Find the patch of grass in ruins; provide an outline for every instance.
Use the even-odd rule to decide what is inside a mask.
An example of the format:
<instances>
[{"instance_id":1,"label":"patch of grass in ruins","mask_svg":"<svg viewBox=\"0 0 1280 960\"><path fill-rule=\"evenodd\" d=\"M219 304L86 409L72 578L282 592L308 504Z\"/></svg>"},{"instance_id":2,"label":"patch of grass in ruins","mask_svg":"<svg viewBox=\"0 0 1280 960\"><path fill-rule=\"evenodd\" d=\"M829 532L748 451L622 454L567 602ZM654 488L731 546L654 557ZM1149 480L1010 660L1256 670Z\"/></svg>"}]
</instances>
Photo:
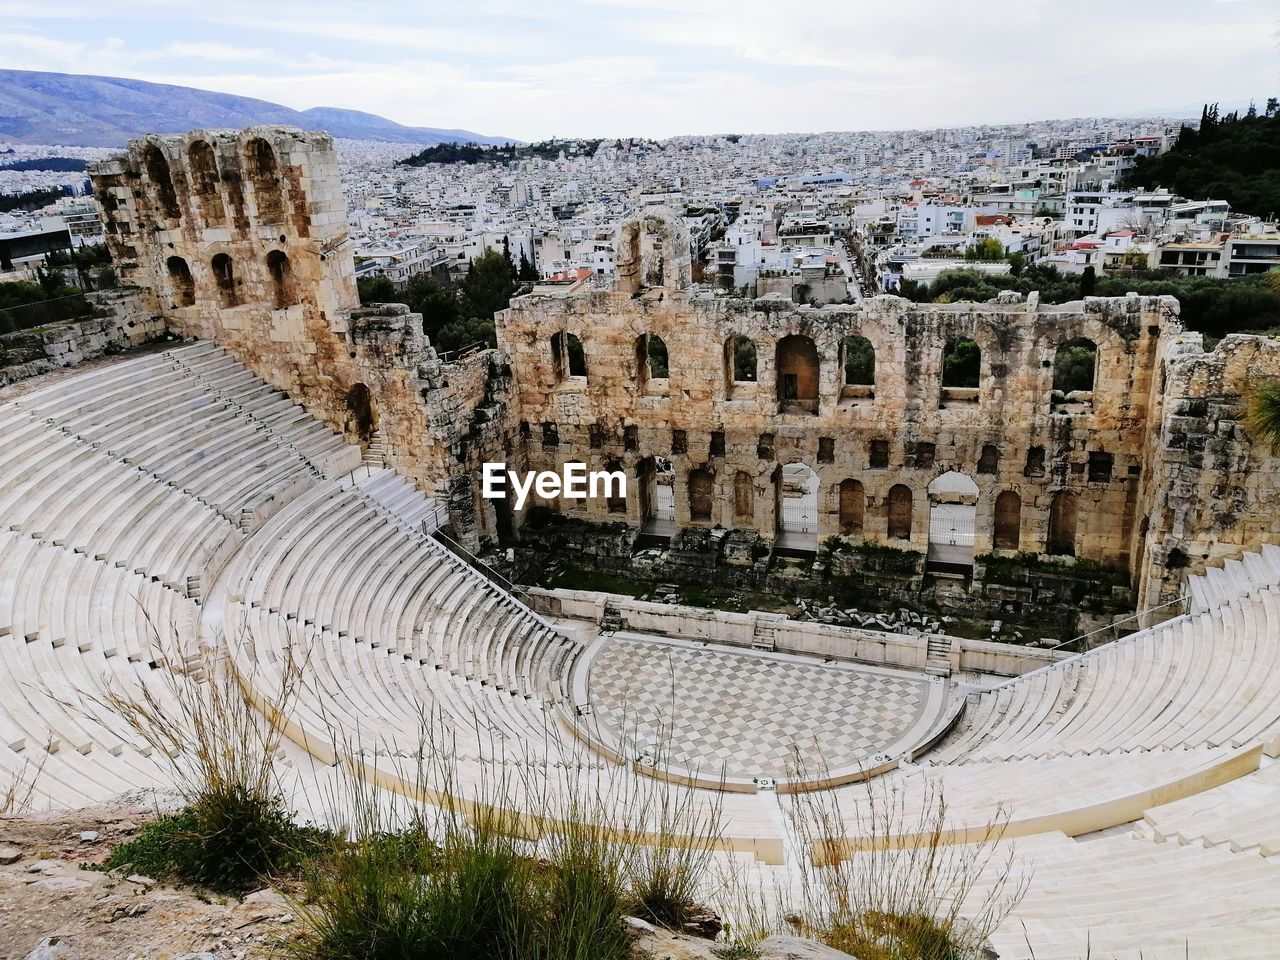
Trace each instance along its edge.
<instances>
[{"instance_id":1,"label":"patch of grass in ruins","mask_svg":"<svg viewBox=\"0 0 1280 960\"><path fill-rule=\"evenodd\" d=\"M335 839L328 832L295 823L278 800L222 792L206 796L177 812L162 816L146 825L135 838L116 847L101 868L143 874L156 879L201 886L218 893L242 895L266 881L297 873L308 858L330 847Z\"/></svg>"},{"instance_id":2,"label":"patch of grass in ruins","mask_svg":"<svg viewBox=\"0 0 1280 960\"><path fill-rule=\"evenodd\" d=\"M707 888L710 854L719 838L718 808L704 815L689 789L669 789L657 780L612 777L577 763L520 770L497 763L484 783L464 787L456 742L433 744L425 722L422 745L412 759L393 762L393 778L406 785L405 795L380 791L351 768L332 815L348 823L348 838L308 864L302 884L291 899L300 920L300 934L285 949L288 960L399 960L406 957L448 957L452 960L623 960L631 955L631 939L623 918L632 913L675 925L704 911L694 900L695 892ZM534 809L557 825L536 840L528 839L532 824L512 809ZM440 798L430 806L408 798L429 795ZM692 844L674 839L693 836Z\"/></svg>"},{"instance_id":3,"label":"patch of grass in ruins","mask_svg":"<svg viewBox=\"0 0 1280 960\"><path fill-rule=\"evenodd\" d=\"M1012 557L992 554L977 556L974 561L984 568L983 581L1013 585L1021 585L1032 575L1046 575L1059 576L1094 584L1128 587L1130 582L1127 570L1107 566L1091 559L1081 558L1070 563L1033 553L1020 553Z\"/></svg>"},{"instance_id":4,"label":"patch of grass in ruins","mask_svg":"<svg viewBox=\"0 0 1280 960\"><path fill-rule=\"evenodd\" d=\"M566 567L551 579L547 586L554 588L612 593L638 598L644 596L652 589L652 585L636 580L601 570L586 570L575 567Z\"/></svg>"},{"instance_id":5,"label":"patch of grass in ruins","mask_svg":"<svg viewBox=\"0 0 1280 960\"><path fill-rule=\"evenodd\" d=\"M949 809L941 788L935 784L909 798L901 785L872 784L852 809L838 792L815 792L798 795L787 805L791 820L808 849L821 855L799 858L799 908L795 913L798 931L861 960L978 960L989 955L987 945L990 935L1013 912L1024 897L1031 874L1016 868L1014 847L1003 844L1010 816L999 806L987 824L973 828L968 843L949 843ZM912 838L910 842L893 842L895 838ZM803 757L796 766L804 771Z\"/></svg>"},{"instance_id":6,"label":"patch of grass in ruins","mask_svg":"<svg viewBox=\"0 0 1280 960\"><path fill-rule=\"evenodd\" d=\"M283 737L277 718L285 717L303 666L293 660L281 665L275 694L260 706L251 699L252 680L243 684L228 664L210 658L186 674L164 671L167 689L111 690L101 695L85 694L120 717L169 768L184 804L181 810L153 821L135 838L114 849L104 866L205 887L220 893L242 894L269 879L297 871L304 861L333 842L332 834L293 822L274 768ZM164 650L157 633L155 644L167 663L183 661L177 652Z\"/></svg>"}]
</instances>

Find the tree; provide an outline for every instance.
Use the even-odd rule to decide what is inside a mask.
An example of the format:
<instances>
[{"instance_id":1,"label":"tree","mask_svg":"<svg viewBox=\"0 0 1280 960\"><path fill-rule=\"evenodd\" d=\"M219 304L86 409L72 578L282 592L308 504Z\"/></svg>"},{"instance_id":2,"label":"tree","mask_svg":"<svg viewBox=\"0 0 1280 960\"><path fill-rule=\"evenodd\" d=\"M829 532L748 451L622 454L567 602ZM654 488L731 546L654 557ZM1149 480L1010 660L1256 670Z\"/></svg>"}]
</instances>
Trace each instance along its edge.
<instances>
[{"instance_id":1,"label":"tree","mask_svg":"<svg viewBox=\"0 0 1280 960\"><path fill-rule=\"evenodd\" d=\"M1245 421L1248 431L1254 440L1265 445L1274 453L1280 453L1280 381L1266 381L1252 389L1248 397Z\"/></svg>"},{"instance_id":2,"label":"tree","mask_svg":"<svg viewBox=\"0 0 1280 960\"><path fill-rule=\"evenodd\" d=\"M1096 350L1083 345L1073 344L1064 346L1057 351L1054 364L1053 389L1065 392L1093 390L1096 360Z\"/></svg>"},{"instance_id":3,"label":"tree","mask_svg":"<svg viewBox=\"0 0 1280 960\"><path fill-rule=\"evenodd\" d=\"M394 284L385 276L378 275L358 279L357 286L360 302L364 307L376 303L396 302L398 297Z\"/></svg>"},{"instance_id":4,"label":"tree","mask_svg":"<svg viewBox=\"0 0 1280 960\"><path fill-rule=\"evenodd\" d=\"M502 242L502 255L507 264L509 273L513 280L518 279L518 271L511 254L510 249L509 237L504 235Z\"/></svg>"},{"instance_id":5,"label":"tree","mask_svg":"<svg viewBox=\"0 0 1280 960\"><path fill-rule=\"evenodd\" d=\"M486 250L472 261L461 284L463 300L462 315L491 321L495 313L506 308L516 288L507 260L503 255L491 250Z\"/></svg>"},{"instance_id":6,"label":"tree","mask_svg":"<svg viewBox=\"0 0 1280 960\"><path fill-rule=\"evenodd\" d=\"M1013 252L1008 254L1006 258L1010 265L1010 276L1017 277L1021 275L1026 265L1026 256L1020 252Z\"/></svg>"},{"instance_id":7,"label":"tree","mask_svg":"<svg viewBox=\"0 0 1280 960\"><path fill-rule=\"evenodd\" d=\"M439 346L439 336L442 329L456 323L460 314L458 297L454 291L445 289L431 274L420 274L411 278L404 294L405 301L412 311L422 315L423 331L433 344Z\"/></svg>"},{"instance_id":8,"label":"tree","mask_svg":"<svg viewBox=\"0 0 1280 960\"><path fill-rule=\"evenodd\" d=\"M1237 211L1265 217L1280 212L1280 105L1273 106L1274 98L1269 98L1267 110L1260 113L1255 110L1242 116L1235 113L1220 115L1217 105L1204 105L1199 130L1184 127L1170 151L1155 157L1138 157L1124 184L1129 187L1150 188L1161 186L1188 198L1225 200Z\"/></svg>"},{"instance_id":9,"label":"tree","mask_svg":"<svg viewBox=\"0 0 1280 960\"><path fill-rule=\"evenodd\" d=\"M517 279L522 282L536 282L539 278L538 271L522 248L520 256L519 265L517 273Z\"/></svg>"},{"instance_id":10,"label":"tree","mask_svg":"<svg viewBox=\"0 0 1280 960\"><path fill-rule=\"evenodd\" d=\"M996 262L1004 258L1005 254L1003 246L999 241L992 237L982 237L965 250L965 259L969 261L990 262Z\"/></svg>"},{"instance_id":11,"label":"tree","mask_svg":"<svg viewBox=\"0 0 1280 960\"><path fill-rule=\"evenodd\" d=\"M1080 297L1087 297L1095 295L1097 284L1097 280L1095 268L1091 265L1085 267L1080 279Z\"/></svg>"},{"instance_id":12,"label":"tree","mask_svg":"<svg viewBox=\"0 0 1280 960\"><path fill-rule=\"evenodd\" d=\"M978 386L980 381L980 349L977 343L970 339L961 339L950 345L944 356L943 364L942 383L944 387L970 388Z\"/></svg>"}]
</instances>

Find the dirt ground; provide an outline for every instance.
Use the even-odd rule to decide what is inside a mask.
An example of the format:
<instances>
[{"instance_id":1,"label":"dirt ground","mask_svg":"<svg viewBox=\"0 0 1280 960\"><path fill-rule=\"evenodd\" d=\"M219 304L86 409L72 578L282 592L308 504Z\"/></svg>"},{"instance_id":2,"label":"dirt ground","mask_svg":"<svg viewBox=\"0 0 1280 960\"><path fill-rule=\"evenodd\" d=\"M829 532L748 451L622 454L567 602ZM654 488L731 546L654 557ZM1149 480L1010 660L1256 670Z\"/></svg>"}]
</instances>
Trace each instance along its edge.
<instances>
[{"instance_id":1,"label":"dirt ground","mask_svg":"<svg viewBox=\"0 0 1280 960\"><path fill-rule=\"evenodd\" d=\"M140 876L123 877L88 868L105 860L114 846L131 837L154 815L153 807L113 806L44 816L0 817L0 960L237 960L254 960L271 956L282 941L295 934L297 923L283 897L271 890L256 891L241 901L207 897L169 887Z\"/></svg>"},{"instance_id":2,"label":"dirt ground","mask_svg":"<svg viewBox=\"0 0 1280 960\"><path fill-rule=\"evenodd\" d=\"M238 901L160 884L147 877L104 872L91 867L106 860L112 848L135 835L156 813L155 805L123 803L63 813L0 817L0 960L259 960L280 955L280 948L302 931L290 905L279 892L267 888ZM635 939L634 956L656 960L718 960L711 941L657 930L635 919L629 921ZM762 944L757 960L831 960L848 957L811 942L786 938L774 938Z\"/></svg>"}]
</instances>

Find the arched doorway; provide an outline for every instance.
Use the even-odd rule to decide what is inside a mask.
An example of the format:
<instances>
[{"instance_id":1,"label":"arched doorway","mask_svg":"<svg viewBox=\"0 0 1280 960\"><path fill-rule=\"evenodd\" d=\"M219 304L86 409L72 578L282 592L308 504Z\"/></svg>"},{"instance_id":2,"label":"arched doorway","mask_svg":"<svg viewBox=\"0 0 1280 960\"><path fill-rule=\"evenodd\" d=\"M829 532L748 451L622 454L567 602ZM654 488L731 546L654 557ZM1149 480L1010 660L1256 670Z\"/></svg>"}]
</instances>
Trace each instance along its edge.
<instances>
[{"instance_id":1,"label":"arched doorway","mask_svg":"<svg viewBox=\"0 0 1280 960\"><path fill-rule=\"evenodd\" d=\"M356 383L349 390L346 396L346 405L347 411L346 430L354 434L361 443L368 443L377 427L376 415L369 389L362 383Z\"/></svg>"},{"instance_id":2,"label":"arched doorway","mask_svg":"<svg viewBox=\"0 0 1280 960\"><path fill-rule=\"evenodd\" d=\"M1058 491L1053 494L1050 507L1049 526L1046 548L1050 555L1074 555L1076 551L1076 539L1078 519L1078 509L1076 497L1072 493L1065 491Z\"/></svg>"},{"instance_id":3,"label":"arched doorway","mask_svg":"<svg viewBox=\"0 0 1280 960\"><path fill-rule=\"evenodd\" d=\"M637 465L638 499L640 511L641 533L646 536L669 538L676 533L674 493L675 472L671 463L664 458L655 456L643 460Z\"/></svg>"},{"instance_id":4,"label":"arched doorway","mask_svg":"<svg viewBox=\"0 0 1280 960\"><path fill-rule=\"evenodd\" d=\"M714 476L711 471L704 467L691 470L688 476L687 489L690 521L694 523L710 523L714 515L714 501L715 497Z\"/></svg>"},{"instance_id":5,"label":"arched doorway","mask_svg":"<svg viewBox=\"0 0 1280 960\"><path fill-rule=\"evenodd\" d=\"M861 482L852 478L847 478L840 483L838 490L838 508L839 528L842 535L862 536L864 529L865 505L865 492Z\"/></svg>"},{"instance_id":6,"label":"arched doorway","mask_svg":"<svg viewBox=\"0 0 1280 960\"><path fill-rule=\"evenodd\" d=\"M818 542L817 515L819 483L818 475L805 463L792 463L781 466L776 474L777 494L777 544L780 549L816 552Z\"/></svg>"},{"instance_id":7,"label":"arched doorway","mask_svg":"<svg viewBox=\"0 0 1280 960\"><path fill-rule=\"evenodd\" d=\"M950 470L936 478L928 487L930 510L929 541L926 567L932 572L968 574L972 572L974 551L976 508L979 491L977 484L967 475Z\"/></svg>"},{"instance_id":8,"label":"arched doorway","mask_svg":"<svg viewBox=\"0 0 1280 960\"><path fill-rule=\"evenodd\" d=\"M1021 497L1016 491L1006 490L998 495L995 502L993 533L993 547L997 549L1018 550L1020 546L1021 534Z\"/></svg>"}]
</instances>

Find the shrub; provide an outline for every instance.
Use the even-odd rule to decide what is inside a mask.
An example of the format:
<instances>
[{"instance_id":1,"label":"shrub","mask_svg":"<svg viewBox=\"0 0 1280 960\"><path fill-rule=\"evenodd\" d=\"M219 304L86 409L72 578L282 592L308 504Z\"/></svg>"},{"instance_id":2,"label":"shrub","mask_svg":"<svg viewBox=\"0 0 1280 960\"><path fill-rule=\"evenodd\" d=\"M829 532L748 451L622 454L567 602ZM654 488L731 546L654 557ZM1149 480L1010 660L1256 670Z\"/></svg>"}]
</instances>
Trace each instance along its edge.
<instances>
[{"instance_id":1,"label":"shrub","mask_svg":"<svg viewBox=\"0 0 1280 960\"><path fill-rule=\"evenodd\" d=\"M952 843L946 802L940 790L930 789L915 812L910 812L902 791L872 782L851 818L842 811L839 793L802 793L792 802L789 814L816 860L802 860L800 928L805 934L863 960L976 960L983 955L987 938L1022 900L1028 877L1013 870L1013 854L999 846L1009 819L1000 809L986 825L969 832L966 843ZM996 878L984 889L979 886L984 877Z\"/></svg>"},{"instance_id":2,"label":"shrub","mask_svg":"<svg viewBox=\"0 0 1280 960\"><path fill-rule=\"evenodd\" d=\"M705 871L719 836L718 813L702 815L691 791L648 778L618 777L619 768L583 762L517 768L496 760L480 784L469 790L460 784L457 743L434 744L431 733L440 725L424 717L420 744L410 771L369 778L354 764L347 767L347 787L334 802L335 813L350 811L347 839L308 867L295 903L304 931L287 951L294 960L362 960L426 956L506 960L627 960L631 940L622 921L627 910L643 910L654 920L676 924L700 911L695 896L706 884ZM517 838L545 832L514 809L537 810L546 833L537 842ZM398 780L404 793L380 791L369 780ZM502 748L480 742L474 748L489 756ZM366 752L347 746L339 752L358 757Z\"/></svg>"},{"instance_id":3,"label":"shrub","mask_svg":"<svg viewBox=\"0 0 1280 960\"><path fill-rule=\"evenodd\" d=\"M308 857L331 843L331 837L321 830L295 825L280 803L273 798L256 797L237 792L223 792L208 795L176 812L146 824L137 837L115 848L104 865L105 869L125 869L157 878L200 885L220 893L239 894L249 890L266 878L297 870Z\"/></svg>"},{"instance_id":4,"label":"shrub","mask_svg":"<svg viewBox=\"0 0 1280 960\"><path fill-rule=\"evenodd\" d=\"M144 686L136 693L112 690L103 695L85 695L119 715L168 766L185 805L178 813L155 820L139 837L114 850L107 865L130 867L170 879L203 885L224 893L243 893L269 876L296 869L304 857L330 841L322 831L293 824L275 774L274 761L280 747L281 731L272 718L283 716L301 669L292 661L283 666L276 695L259 710L230 666L210 661L186 677L166 670L167 696ZM173 651L162 658L180 663L181 655Z\"/></svg>"},{"instance_id":5,"label":"shrub","mask_svg":"<svg viewBox=\"0 0 1280 960\"><path fill-rule=\"evenodd\" d=\"M1248 432L1255 441L1265 445L1274 453L1280 453L1280 381L1267 381L1253 388L1248 396L1245 421Z\"/></svg>"}]
</instances>

